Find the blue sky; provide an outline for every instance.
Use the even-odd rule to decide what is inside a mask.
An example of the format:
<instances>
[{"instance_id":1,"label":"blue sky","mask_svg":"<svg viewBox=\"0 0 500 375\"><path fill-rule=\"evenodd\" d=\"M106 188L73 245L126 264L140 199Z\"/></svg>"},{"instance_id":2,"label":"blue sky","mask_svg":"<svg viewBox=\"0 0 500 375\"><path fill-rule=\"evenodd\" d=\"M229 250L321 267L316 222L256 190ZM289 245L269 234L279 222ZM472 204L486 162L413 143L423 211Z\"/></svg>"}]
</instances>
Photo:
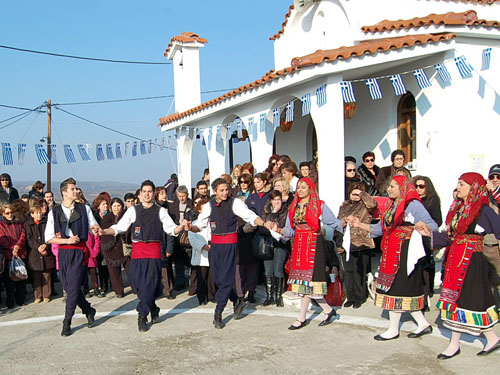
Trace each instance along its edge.
<instances>
[{"instance_id":1,"label":"blue sky","mask_svg":"<svg viewBox=\"0 0 500 375\"><path fill-rule=\"evenodd\" d=\"M79 2L54 0L49 2L4 0L0 4L0 45L72 55L124 60L166 62L163 54L171 38L185 31L194 32L207 39L208 43L201 51L201 83L202 91L234 88L257 79L273 67L273 44L268 38L280 29L291 0L219 1L154 1L140 2L107 0ZM157 96L173 94L173 75L171 65L133 65L83 61L45 56L0 49L0 104L32 108L36 107L50 98L53 103L62 103ZM117 181L138 182L149 177L158 183L165 182L174 170L175 152L164 151L126 159L96 162L95 149L90 150L92 162L82 162L76 150L76 143L100 143L134 141L129 138L94 126L53 109L53 142L58 145L58 164L53 167L53 180L57 181L70 176L83 181ZM157 125L159 117L166 115L172 104L172 98L146 101L61 107L68 111L114 129L145 139L161 136ZM0 162L0 171L10 173L14 180L45 180L46 166L38 164L33 145L46 135L47 116L43 113L38 115L34 114L0 131L0 141L12 143L14 154L14 166L4 166ZM24 166L17 165L17 145L20 141L28 144ZM62 147L65 143L72 145L77 162L70 165L65 160ZM14 109L0 108L0 121L23 112ZM203 95L203 101L219 96L221 92Z\"/></svg>"}]
</instances>

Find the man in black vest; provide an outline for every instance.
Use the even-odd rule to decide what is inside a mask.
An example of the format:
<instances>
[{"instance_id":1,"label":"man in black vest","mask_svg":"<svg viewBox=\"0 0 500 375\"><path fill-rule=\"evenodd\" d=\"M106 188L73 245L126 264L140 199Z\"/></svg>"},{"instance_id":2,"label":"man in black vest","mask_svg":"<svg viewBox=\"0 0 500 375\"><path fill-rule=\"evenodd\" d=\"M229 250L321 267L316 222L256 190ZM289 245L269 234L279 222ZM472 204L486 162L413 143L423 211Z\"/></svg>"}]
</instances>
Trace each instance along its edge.
<instances>
[{"instance_id":1,"label":"man in black vest","mask_svg":"<svg viewBox=\"0 0 500 375\"><path fill-rule=\"evenodd\" d=\"M197 225L191 228L192 232L197 232L209 225L211 229L211 247L209 253L210 271L218 288L215 297L217 303L213 323L216 328L220 329L224 327L222 320L222 313L229 299L234 303L234 318L238 319L241 315L245 306L243 299L238 299L233 287L235 278L236 266L235 259L238 238L237 233L238 217L251 224L261 226L265 223L240 200L228 197L229 187L227 182L221 178L217 178L212 184L212 188L215 192L215 196L210 200L209 204L205 204L202 211L198 217Z\"/></svg>"},{"instance_id":2,"label":"man in black vest","mask_svg":"<svg viewBox=\"0 0 500 375\"><path fill-rule=\"evenodd\" d=\"M59 269L62 285L67 294L65 314L61 336L71 336L71 320L78 304L87 318L89 328L93 326L95 318L96 311L85 298L81 288L83 277L87 271L88 253L86 242L90 228L96 235L99 229L89 206L77 202L76 181L72 178L68 178L61 183L60 190L63 199L61 204L55 206L49 213L45 233L45 241L50 244L59 244Z\"/></svg>"},{"instance_id":3,"label":"man in black vest","mask_svg":"<svg viewBox=\"0 0 500 375\"><path fill-rule=\"evenodd\" d=\"M136 290L139 301L137 306L139 331L143 332L148 330L147 319L148 314L151 314L151 319L153 324L159 319L160 308L155 303L155 299L160 296L162 291L161 280L161 242L163 238L163 231L172 236L177 236L187 225L187 221L183 220L182 225L177 225L173 222L166 209L154 203L155 186L151 180L142 181L140 192L141 203L128 209L118 223L107 229L99 231L100 235L116 235L127 232L132 224L132 253L129 271L129 277L132 287Z\"/></svg>"}]
</instances>

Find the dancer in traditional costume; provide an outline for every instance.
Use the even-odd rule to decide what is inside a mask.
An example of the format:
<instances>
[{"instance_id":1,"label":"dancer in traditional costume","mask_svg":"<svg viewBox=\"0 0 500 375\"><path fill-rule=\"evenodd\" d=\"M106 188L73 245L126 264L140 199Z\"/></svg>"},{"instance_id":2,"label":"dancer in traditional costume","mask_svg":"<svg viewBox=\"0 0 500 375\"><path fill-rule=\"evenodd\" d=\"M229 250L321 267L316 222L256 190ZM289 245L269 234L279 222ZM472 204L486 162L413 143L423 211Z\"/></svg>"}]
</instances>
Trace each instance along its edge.
<instances>
[{"instance_id":1,"label":"dancer in traditional costume","mask_svg":"<svg viewBox=\"0 0 500 375\"><path fill-rule=\"evenodd\" d=\"M483 241L486 234L494 234L496 238L500 240L500 217L488 205L488 194L484 178L476 173L466 173L459 177L457 188L457 198L451 206L446 218L447 233L432 233L433 249L446 247L446 260L442 290L437 306L441 311L441 316L444 326L452 330L452 336L447 349L438 355L438 359L449 359L461 353L459 343L462 332L477 336L484 334L487 340L485 347L477 355L485 355L500 349L500 338L491 330L498 321L498 315L488 278L488 265L487 260L483 253ZM418 226L417 228L423 235L431 235L428 228Z\"/></svg>"},{"instance_id":2,"label":"dancer in traditional costume","mask_svg":"<svg viewBox=\"0 0 500 375\"><path fill-rule=\"evenodd\" d=\"M284 231L284 240L294 237L292 252L291 270L289 276L288 283L292 285L292 292L301 296L301 308L298 318L288 329L297 330L307 325L306 314L311 299L315 299L322 308L326 317L320 322L320 326L328 325L336 314L335 310L327 303L324 297L327 293L327 276L326 266L331 264L321 232L320 220L324 224L342 233L342 222L338 219L324 202L320 200L313 182L310 178L302 178L297 184L297 190L289 209L289 213Z\"/></svg>"},{"instance_id":3,"label":"dancer in traditional costume","mask_svg":"<svg viewBox=\"0 0 500 375\"><path fill-rule=\"evenodd\" d=\"M390 326L388 330L373 337L378 341L385 341L399 338L399 324L402 313L406 311L411 313L417 324L417 330L407 336L411 338L417 338L432 332L432 328L425 318L422 312L424 305L424 285L422 268L421 264L417 262L419 258L426 255L419 237L420 255L418 251L419 247L410 246L410 239L414 230L415 224L424 224L433 230L437 230L437 225L432 219L420 201L419 196L410 179L402 175L398 175L393 177L389 185L388 192L389 198L380 209L382 214L380 222L372 225L361 223L358 218L351 216L347 219L353 227L358 227L371 231L371 237L383 236L381 244L382 254L380 269L376 284L377 292L375 300L375 305L389 311Z\"/></svg>"}]
</instances>

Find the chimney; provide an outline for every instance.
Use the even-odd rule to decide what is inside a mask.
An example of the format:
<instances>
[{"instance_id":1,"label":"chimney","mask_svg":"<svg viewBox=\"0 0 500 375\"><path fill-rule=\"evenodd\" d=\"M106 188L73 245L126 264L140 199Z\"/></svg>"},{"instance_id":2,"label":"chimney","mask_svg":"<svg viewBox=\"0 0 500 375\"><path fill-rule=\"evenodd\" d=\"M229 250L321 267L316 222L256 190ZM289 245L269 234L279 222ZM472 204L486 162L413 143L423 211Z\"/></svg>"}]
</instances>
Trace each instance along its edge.
<instances>
[{"instance_id":1,"label":"chimney","mask_svg":"<svg viewBox=\"0 0 500 375\"><path fill-rule=\"evenodd\" d=\"M197 34L190 32L183 32L181 35L173 37L164 55L169 59L173 61L174 73L175 112L180 113L197 106L201 104L200 68L199 55L199 49L207 43L206 39L200 38Z\"/></svg>"}]
</instances>

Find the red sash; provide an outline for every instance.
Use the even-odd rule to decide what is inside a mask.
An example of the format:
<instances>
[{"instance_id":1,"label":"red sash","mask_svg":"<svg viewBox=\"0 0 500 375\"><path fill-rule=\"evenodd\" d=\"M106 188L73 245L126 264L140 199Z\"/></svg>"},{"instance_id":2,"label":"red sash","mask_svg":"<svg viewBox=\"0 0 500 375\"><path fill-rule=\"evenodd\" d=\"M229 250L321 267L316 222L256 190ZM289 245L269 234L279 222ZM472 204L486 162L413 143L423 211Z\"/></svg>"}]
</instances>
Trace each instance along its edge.
<instances>
[{"instance_id":1,"label":"red sash","mask_svg":"<svg viewBox=\"0 0 500 375\"><path fill-rule=\"evenodd\" d=\"M377 289L379 289L385 292L389 291L394 281L396 274L399 269L401 252L404 242L410 239L414 229L414 226L398 226L393 230L384 232L381 245L382 251L382 255L380 269L376 284Z\"/></svg>"},{"instance_id":2,"label":"red sash","mask_svg":"<svg viewBox=\"0 0 500 375\"><path fill-rule=\"evenodd\" d=\"M229 233L231 234L220 235L212 234L211 239L211 243L214 244L234 244L238 242L238 237L237 233Z\"/></svg>"},{"instance_id":3,"label":"red sash","mask_svg":"<svg viewBox=\"0 0 500 375\"><path fill-rule=\"evenodd\" d=\"M90 256L90 252L88 248L87 247L85 242L78 242L80 243L70 244L63 244L59 245L59 250L68 249L79 249L83 251L84 253L84 259L82 265L84 265L88 264L88 260Z\"/></svg>"},{"instance_id":4,"label":"red sash","mask_svg":"<svg viewBox=\"0 0 500 375\"><path fill-rule=\"evenodd\" d=\"M161 242L132 242L132 255L131 259L161 259Z\"/></svg>"},{"instance_id":5,"label":"red sash","mask_svg":"<svg viewBox=\"0 0 500 375\"><path fill-rule=\"evenodd\" d=\"M295 234L292 252L291 271L290 269L289 279L307 281L312 281L314 269L316 246L318 234L311 229L307 224L297 224L295 230Z\"/></svg>"},{"instance_id":6,"label":"red sash","mask_svg":"<svg viewBox=\"0 0 500 375\"><path fill-rule=\"evenodd\" d=\"M457 300L459 299L464 280L469 266L473 252L483 252L483 236L479 235L466 234L455 237L452 243L447 249L447 254L444 278L441 294L436 307L451 312L456 312L457 306Z\"/></svg>"}]
</instances>

